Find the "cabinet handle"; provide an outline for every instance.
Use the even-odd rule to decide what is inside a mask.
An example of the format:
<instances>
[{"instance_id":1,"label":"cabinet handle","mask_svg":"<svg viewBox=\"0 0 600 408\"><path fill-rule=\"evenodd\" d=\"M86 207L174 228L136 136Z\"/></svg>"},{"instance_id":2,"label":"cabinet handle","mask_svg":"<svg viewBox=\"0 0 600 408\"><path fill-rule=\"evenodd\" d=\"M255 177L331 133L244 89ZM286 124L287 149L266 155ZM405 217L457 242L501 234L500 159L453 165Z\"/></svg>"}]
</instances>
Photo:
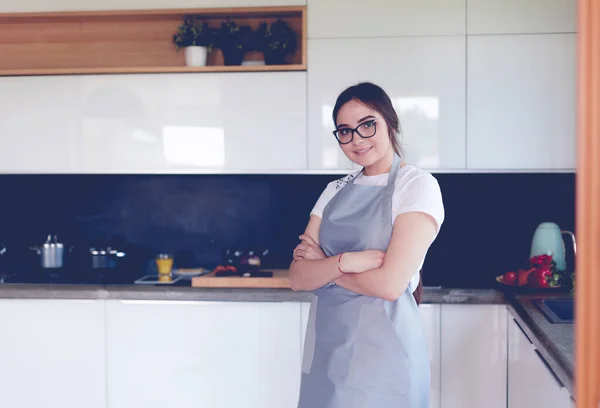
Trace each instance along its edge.
<instances>
[{"instance_id":1,"label":"cabinet handle","mask_svg":"<svg viewBox=\"0 0 600 408\"><path fill-rule=\"evenodd\" d=\"M515 323L520 330L529 342L529 343L533 344L533 343L527 334L522 327L517 321L517 320L513 318L514 323Z\"/></svg>"},{"instance_id":2,"label":"cabinet handle","mask_svg":"<svg viewBox=\"0 0 600 408\"><path fill-rule=\"evenodd\" d=\"M214 301L180 300L139 300L129 299L127 300L120 300L121 304L146 305L199 305L215 305L223 302Z\"/></svg>"},{"instance_id":3,"label":"cabinet handle","mask_svg":"<svg viewBox=\"0 0 600 408\"><path fill-rule=\"evenodd\" d=\"M563 388L565 387L563 383L560 380L552 368L551 368L546 360L541 354L538 349L534 349L534 350L547 369L551 374L560 387Z\"/></svg>"}]
</instances>

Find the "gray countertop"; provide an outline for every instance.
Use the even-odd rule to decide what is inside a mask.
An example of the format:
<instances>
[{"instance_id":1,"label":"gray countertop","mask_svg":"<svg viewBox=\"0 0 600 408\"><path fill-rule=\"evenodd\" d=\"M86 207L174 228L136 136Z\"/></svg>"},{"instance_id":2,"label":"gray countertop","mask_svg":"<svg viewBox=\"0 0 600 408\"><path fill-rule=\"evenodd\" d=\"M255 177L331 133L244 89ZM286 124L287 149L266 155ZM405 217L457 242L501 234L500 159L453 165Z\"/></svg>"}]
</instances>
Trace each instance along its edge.
<instances>
[{"instance_id":1,"label":"gray countertop","mask_svg":"<svg viewBox=\"0 0 600 408\"><path fill-rule=\"evenodd\" d=\"M100 299L214 301L309 302L311 296L311 292L296 292L289 289L250 289L192 288L188 286L161 286L135 285L109 286L84 284L80 285L56 284L0 284L0 298L27 299ZM573 396L574 355L573 351L574 339L573 324L551 324L539 310L531 303L532 299L548 297L552 295L507 295L494 289L460 289L424 287L422 304L507 304L510 313L524 330L560 380ZM563 294L558 296L570 296Z\"/></svg>"},{"instance_id":2,"label":"gray countertop","mask_svg":"<svg viewBox=\"0 0 600 408\"><path fill-rule=\"evenodd\" d=\"M186 286L125 285L120 286L55 284L1 284L0 289L0 298L51 299L113 299L136 300L177 300L218 301L289 301L310 302L311 292L296 292L289 289L251 289L193 288ZM424 287L422 303L501 304L505 302L503 294L491 289L446 289L434 287Z\"/></svg>"}]
</instances>

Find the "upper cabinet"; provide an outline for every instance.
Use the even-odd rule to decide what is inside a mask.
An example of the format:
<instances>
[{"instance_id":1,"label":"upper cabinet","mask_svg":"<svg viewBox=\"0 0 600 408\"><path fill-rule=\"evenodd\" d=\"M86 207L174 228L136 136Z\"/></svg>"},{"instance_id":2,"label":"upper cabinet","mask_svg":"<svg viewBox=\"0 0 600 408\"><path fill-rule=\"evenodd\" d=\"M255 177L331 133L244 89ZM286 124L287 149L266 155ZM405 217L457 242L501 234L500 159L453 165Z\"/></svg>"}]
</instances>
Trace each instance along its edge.
<instances>
[{"instance_id":1,"label":"upper cabinet","mask_svg":"<svg viewBox=\"0 0 600 408\"><path fill-rule=\"evenodd\" d=\"M140 173L263 172L306 170L306 72L285 73L229 73L83 76L79 77L34 77L0 78L0 88L9 92L0 92L0 106L3 110L3 119L0 123L1 141L7 148L0 155L0 172Z\"/></svg>"},{"instance_id":2,"label":"upper cabinet","mask_svg":"<svg viewBox=\"0 0 600 408\"><path fill-rule=\"evenodd\" d=\"M511 33L515 34L536 33L554 33L575 32L577 24L577 0L467 0L467 34L504 34Z\"/></svg>"},{"instance_id":3,"label":"upper cabinet","mask_svg":"<svg viewBox=\"0 0 600 408\"><path fill-rule=\"evenodd\" d=\"M465 33L465 0L459 0L373 0L369 1L359 0L309 0L307 5L308 13L308 38L353 38L425 35L453 35ZM351 58L354 62L356 58Z\"/></svg>"},{"instance_id":4,"label":"upper cabinet","mask_svg":"<svg viewBox=\"0 0 600 408\"><path fill-rule=\"evenodd\" d=\"M332 112L338 94L347 87L361 81L371 81L382 87L391 97L400 119L402 130L402 143L407 154L407 161L427 169L465 169L465 43L464 38L458 37L408 37L365 39L325 39L308 41L309 59L308 81L308 136L309 170L351 170L353 167L341 150L332 132L334 128Z\"/></svg>"},{"instance_id":5,"label":"upper cabinet","mask_svg":"<svg viewBox=\"0 0 600 408\"><path fill-rule=\"evenodd\" d=\"M76 0L56 0L51 2L44 0L26 0L18 2L4 2L0 3L0 13L17 12L73 11L96 10L122 10L180 8L207 8L238 7L273 6L285 6L306 5L306 0L101 0L87 1L83 2Z\"/></svg>"},{"instance_id":6,"label":"upper cabinet","mask_svg":"<svg viewBox=\"0 0 600 408\"><path fill-rule=\"evenodd\" d=\"M0 173L9 172L24 172L41 173L68 172L72 170L78 155L77 148L80 139L79 100L79 77L23 77L15 78L5 77L0 79Z\"/></svg>"},{"instance_id":7,"label":"upper cabinet","mask_svg":"<svg viewBox=\"0 0 600 408\"><path fill-rule=\"evenodd\" d=\"M576 34L540 34L531 35L469 36L467 51L467 167L471 169L510 169L522 170L540 169L573 170L576 166Z\"/></svg>"}]
</instances>

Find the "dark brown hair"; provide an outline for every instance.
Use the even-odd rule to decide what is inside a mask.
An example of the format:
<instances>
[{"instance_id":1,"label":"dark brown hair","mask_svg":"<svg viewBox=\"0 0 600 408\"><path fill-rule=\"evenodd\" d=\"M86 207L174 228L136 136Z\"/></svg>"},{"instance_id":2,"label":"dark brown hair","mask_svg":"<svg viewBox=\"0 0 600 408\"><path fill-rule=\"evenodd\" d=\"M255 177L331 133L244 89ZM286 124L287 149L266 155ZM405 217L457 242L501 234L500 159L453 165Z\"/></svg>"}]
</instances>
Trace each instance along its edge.
<instances>
[{"instance_id":1,"label":"dark brown hair","mask_svg":"<svg viewBox=\"0 0 600 408\"><path fill-rule=\"evenodd\" d=\"M389 96L381 87L369 82L361 82L345 89L338 97L334 107L332 116L334 124L337 128L337 118L339 111L343 105L352 100L356 100L374 110L380 114L386 122L388 129L388 135L393 148L395 152L399 157L403 157L404 153L399 140L401 132L400 122L397 113ZM417 305L421 303L423 290L422 275L422 269L419 272L419 285L413 293Z\"/></svg>"}]
</instances>

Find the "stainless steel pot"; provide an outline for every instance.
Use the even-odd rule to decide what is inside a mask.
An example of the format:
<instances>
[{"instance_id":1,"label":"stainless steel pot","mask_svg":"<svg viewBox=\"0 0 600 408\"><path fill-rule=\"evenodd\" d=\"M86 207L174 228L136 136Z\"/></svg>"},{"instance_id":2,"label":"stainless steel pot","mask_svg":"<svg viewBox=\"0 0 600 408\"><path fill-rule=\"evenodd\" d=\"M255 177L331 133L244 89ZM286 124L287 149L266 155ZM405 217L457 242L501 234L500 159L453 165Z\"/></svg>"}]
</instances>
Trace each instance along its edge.
<instances>
[{"instance_id":1,"label":"stainless steel pot","mask_svg":"<svg viewBox=\"0 0 600 408\"><path fill-rule=\"evenodd\" d=\"M119 262L126 256L126 253L109 246L104 248L90 248L90 252L92 268L107 268L111 269L117 267Z\"/></svg>"},{"instance_id":2,"label":"stainless steel pot","mask_svg":"<svg viewBox=\"0 0 600 408\"><path fill-rule=\"evenodd\" d=\"M40 265L44 268L61 268L64 264L65 249L63 243L58 242L56 235L52 236L50 233L45 241L41 246L31 247L30 249L37 252L40 257ZM70 253L72 251L72 247L69 250Z\"/></svg>"}]
</instances>

